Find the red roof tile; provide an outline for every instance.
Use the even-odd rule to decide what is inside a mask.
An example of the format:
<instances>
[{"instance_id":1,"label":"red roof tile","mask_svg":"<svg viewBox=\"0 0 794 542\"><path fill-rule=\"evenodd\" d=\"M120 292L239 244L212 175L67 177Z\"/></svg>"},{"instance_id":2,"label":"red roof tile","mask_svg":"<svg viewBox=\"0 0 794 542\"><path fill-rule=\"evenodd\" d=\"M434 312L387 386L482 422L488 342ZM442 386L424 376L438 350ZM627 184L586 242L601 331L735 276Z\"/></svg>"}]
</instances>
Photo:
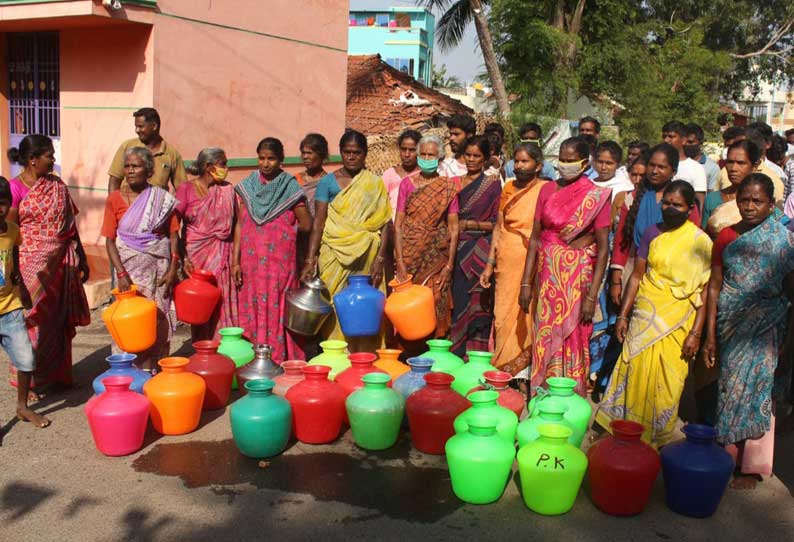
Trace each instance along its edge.
<instances>
[{"instance_id":1,"label":"red roof tile","mask_svg":"<svg viewBox=\"0 0 794 542\"><path fill-rule=\"evenodd\" d=\"M427 87L409 75L393 68L381 60L380 55L357 55L348 57L346 126L368 135L395 134L409 128L418 129L439 126L447 118L455 114L466 114L473 115L473 111L459 101Z\"/></svg>"}]
</instances>

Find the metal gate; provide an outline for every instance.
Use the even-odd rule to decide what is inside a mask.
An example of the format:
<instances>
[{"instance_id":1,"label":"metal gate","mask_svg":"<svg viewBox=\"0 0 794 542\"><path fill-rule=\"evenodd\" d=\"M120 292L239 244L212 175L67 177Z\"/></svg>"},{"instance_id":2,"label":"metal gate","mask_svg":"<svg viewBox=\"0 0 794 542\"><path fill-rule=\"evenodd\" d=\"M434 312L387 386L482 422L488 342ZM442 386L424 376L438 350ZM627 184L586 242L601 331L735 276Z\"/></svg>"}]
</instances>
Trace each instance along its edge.
<instances>
[{"instance_id":1,"label":"metal gate","mask_svg":"<svg viewBox=\"0 0 794 542\"><path fill-rule=\"evenodd\" d=\"M56 151L56 172L60 173L60 110L59 89L60 85L59 56L59 35L55 32L43 32L39 33L8 33L9 102L10 122L10 146L16 146L28 134L42 134L52 138ZM18 174L19 166L12 164L12 175Z\"/></svg>"}]
</instances>

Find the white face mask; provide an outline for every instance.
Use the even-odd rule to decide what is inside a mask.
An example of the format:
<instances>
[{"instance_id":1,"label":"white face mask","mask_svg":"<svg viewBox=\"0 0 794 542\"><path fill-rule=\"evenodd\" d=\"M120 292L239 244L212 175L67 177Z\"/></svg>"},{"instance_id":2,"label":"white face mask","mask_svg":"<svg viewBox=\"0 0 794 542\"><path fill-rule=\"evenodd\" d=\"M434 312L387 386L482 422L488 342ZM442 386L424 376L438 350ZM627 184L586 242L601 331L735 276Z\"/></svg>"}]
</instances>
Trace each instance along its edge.
<instances>
[{"instance_id":1,"label":"white face mask","mask_svg":"<svg viewBox=\"0 0 794 542\"><path fill-rule=\"evenodd\" d=\"M728 148L726 147L722 149L721 156L722 160L726 160L727 158Z\"/></svg>"}]
</instances>

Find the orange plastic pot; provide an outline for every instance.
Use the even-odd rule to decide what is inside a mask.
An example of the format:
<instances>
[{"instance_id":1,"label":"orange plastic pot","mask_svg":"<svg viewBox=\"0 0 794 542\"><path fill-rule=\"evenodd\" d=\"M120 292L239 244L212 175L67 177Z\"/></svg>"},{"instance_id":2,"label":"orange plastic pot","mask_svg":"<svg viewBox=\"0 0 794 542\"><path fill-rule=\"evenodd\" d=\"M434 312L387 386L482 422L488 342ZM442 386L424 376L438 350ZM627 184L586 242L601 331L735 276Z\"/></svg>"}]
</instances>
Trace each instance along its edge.
<instances>
[{"instance_id":1,"label":"orange plastic pot","mask_svg":"<svg viewBox=\"0 0 794 542\"><path fill-rule=\"evenodd\" d=\"M402 375L410 371L410 367L404 363L400 362L398 358L402 351L397 349L379 349L375 351L379 358L374 364L374 366L387 372L392 377L392 382Z\"/></svg>"},{"instance_id":2,"label":"orange plastic pot","mask_svg":"<svg viewBox=\"0 0 794 542\"><path fill-rule=\"evenodd\" d=\"M387 316L394 326L401 338L408 340L418 340L429 336L436 330L435 302L432 290L425 286L413 284L410 274L404 282L393 280L388 284L393 290L392 294L387 298L384 311Z\"/></svg>"},{"instance_id":3,"label":"orange plastic pot","mask_svg":"<svg viewBox=\"0 0 794 542\"><path fill-rule=\"evenodd\" d=\"M137 287L133 284L130 290L121 293L118 289L113 289L112 293L116 300L102 313L102 317L115 343L122 351L132 353L142 352L153 346L156 339L157 307L155 302L137 293Z\"/></svg>"},{"instance_id":4,"label":"orange plastic pot","mask_svg":"<svg viewBox=\"0 0 794 542\"><path fill-rule=\"evenodd\" d=\"M151 403L150 411L152 423L155 430L164 435L179 435L191 432L197 428L199 423L206 389L206 385L203 378L185 369L189 362L189 358L177 357L168 357L159 361L162 372L156 375L144 385L143 392L149 399Z\"/></svg>"}]
</instances>

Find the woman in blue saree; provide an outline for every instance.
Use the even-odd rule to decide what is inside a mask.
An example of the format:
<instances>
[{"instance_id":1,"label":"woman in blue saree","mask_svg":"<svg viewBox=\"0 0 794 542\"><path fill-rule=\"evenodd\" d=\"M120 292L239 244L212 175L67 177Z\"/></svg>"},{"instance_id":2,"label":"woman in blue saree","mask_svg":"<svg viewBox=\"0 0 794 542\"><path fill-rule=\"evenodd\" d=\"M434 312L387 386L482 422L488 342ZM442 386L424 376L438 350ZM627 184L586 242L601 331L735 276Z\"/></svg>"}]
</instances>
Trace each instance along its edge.
<instances>
[{"instance_id":1,"label":"woman in blue saree","mask_svg":"<svg viewBox=\"0 0 794 542\"><path fill-rule=\"evenodd\" d=\"M746 177L738 187L736 200L742 218L740 222L721 231L714 245L712 256L712 272L709 290L707 326L708 336L704 353L707 367L711 367L719 361L719 390L716 423L718 439L734 455L741 472L731 485L738 488L753 488L760 474L771 474L774 423L773 408L774 400L786 392L791 376L785 371L778 371L778 362L787 332L787 317L794 292L794 233L788 231L774 214L773 183L765 174L755 173Z\"/></svg>"}]
</instances>

